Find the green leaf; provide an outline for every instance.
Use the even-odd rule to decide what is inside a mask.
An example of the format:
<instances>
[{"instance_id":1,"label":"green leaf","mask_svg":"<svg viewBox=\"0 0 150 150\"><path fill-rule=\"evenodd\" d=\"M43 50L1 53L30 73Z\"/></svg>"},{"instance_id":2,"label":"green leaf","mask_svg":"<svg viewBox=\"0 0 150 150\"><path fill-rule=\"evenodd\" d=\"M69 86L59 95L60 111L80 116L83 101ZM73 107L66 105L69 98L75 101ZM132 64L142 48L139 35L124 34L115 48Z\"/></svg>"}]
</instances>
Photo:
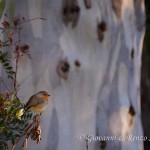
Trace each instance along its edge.
<instances>
[{"instance_id":1,"label":"green leaf","mask_svg":"<svg viewBox=\"0 0 150 150\"><path fill-rule=\"evenodd\" d=\"M0 5L0 20L1 20L5 7L6 3L5 0L1 0Z\"/></svg>"},{"instance_id":2,"label":"green leaf","mask_svg":"<svg viewBox=\"0 0 150 150\"><path fill-rule=\"evenodd\" d=\"M12 67L10 66L5 69L9 70L12 70Z\"/></svg>"},{"instance_id":3,"label":"green leaf","mask_svg":"<svg viewBox=\"0 0 150 150\"><path fill-rule=\"evenodd\" d=\"M11 70L6 72L11 75L14 74L15 74L15 72Z\"/></svg>"},{"instance_id":4,"label":"green leaf","mask_svg":"<svg viewBox=\"0 0 150 150\"><path fill-rule=\"evenodd\" d=\"M5 63L4 66L5 67L9 66L9 63Z\"/></svg>"},{"instance_id":5,"label":"green leaf","mask_svg":"<svg viewBox=\"0 0 150 150\"><path fill-rule=\"evenodd\" d=\"M4 44L3 47L11 46L10 45L10 44Z\"/></svg>"},{"instance_id":6,"label":"green leaf","mask_svg":"<svg viewBox=\"0 0 150 150\"><path fill-rule=\"evenodd\" d=\"M7 76L9 79L13 79L13 77L9 75Z\"/></svg>"},{"instance_id":7,"label":"green leaf","mask_svg":"<svg viewBox=\"0 0 150 150\"><path fill-rule=\"evenodd\" d=\"M6 61L7 60L3 57L2 56L1 62L4 64Z\"/></svg>"},{"instance_id":8,"label":"green leaf","mask_svg":"<svg viewBox=\"0 0 150 150\"><path fill-rule=\"evenodd\" d=\"M3 44L7 44L5 43L9 42L9 40L5 40L7 41L3 42Z\"/></svg>"}]
</instances>

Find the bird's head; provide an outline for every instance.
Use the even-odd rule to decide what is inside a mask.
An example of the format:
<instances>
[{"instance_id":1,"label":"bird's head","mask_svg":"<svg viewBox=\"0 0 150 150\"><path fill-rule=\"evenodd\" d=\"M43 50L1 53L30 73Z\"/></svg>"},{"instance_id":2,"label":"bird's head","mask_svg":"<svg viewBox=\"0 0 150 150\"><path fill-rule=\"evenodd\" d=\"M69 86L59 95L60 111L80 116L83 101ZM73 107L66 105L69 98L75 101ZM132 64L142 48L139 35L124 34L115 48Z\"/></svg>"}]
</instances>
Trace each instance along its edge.
<instances>
[{"instance_id":1,"label":"bird's head","mask_svg":"<svg viewBox=\"0 0 150 150\"><path fill-rule=\"evenodd\" d=\"M43 98L47 100L48 100L49 96L52 96L50 95L45 91L41 91L37 93L39 97Z\"/></svg>"}]
</instances>

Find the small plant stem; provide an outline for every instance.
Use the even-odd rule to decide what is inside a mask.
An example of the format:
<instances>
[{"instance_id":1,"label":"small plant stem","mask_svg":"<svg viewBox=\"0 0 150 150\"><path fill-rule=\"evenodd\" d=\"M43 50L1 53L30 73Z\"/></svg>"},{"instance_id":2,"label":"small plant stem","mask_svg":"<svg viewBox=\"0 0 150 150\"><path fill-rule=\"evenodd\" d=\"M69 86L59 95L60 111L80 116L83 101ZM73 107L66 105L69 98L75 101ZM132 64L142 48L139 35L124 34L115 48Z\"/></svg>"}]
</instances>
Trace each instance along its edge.
<instances>
[{"instance_id":1,"label":"small plant stem","mask_svg":"<svg viewBox=\"0 0 150 150\"><path fill-rule=\"evenodd\" d=\"M30 19L22 22L21 24L23 24L27 22L28 22L39 19L43 20L47 20L44 18L32 18L34 19Z\"/></svg>"},{"instance_id":2,"label":"small plant stem","mask_svg":"<svg viewBox=\"0 0 150 150\"><path fill-rule=\"evenodd\" d=\"M2 78L0 77L1 80L6 89L10 92L9 88L7 86Z\"/></svg>"},{"instance_id":3,"label":"small plant stem","mask_svg":"<svg viewBox=\"0 0 150 150\"><path fill-rule=\"evenodd\" d=\"M17 76L18 68L19 56L19 52L17 52L16 61L15 72L14 85L14 90L17 91ZM17 45L18 49L19 49L20 43L20 28L21 30L20 20L18 25L19 26L18 29L18 44ZM17 97L17 92L16 95ZM18 18L20 19L20 17ZM18 50L18 51L19 51L19 50Z\"/></svg>"}]
</instances>

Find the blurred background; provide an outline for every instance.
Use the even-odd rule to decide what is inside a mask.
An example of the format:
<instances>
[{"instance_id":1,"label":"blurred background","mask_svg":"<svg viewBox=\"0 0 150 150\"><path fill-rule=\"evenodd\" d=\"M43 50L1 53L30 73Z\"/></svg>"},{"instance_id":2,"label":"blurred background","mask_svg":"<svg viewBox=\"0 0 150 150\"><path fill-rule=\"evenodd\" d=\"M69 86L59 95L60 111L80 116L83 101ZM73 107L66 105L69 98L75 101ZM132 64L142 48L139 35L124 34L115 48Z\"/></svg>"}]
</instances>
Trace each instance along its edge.
<instances>
[{"instance_id":1,"label":"blurred background","mask_svg":"<svg viewBox=\"0 0 150 150\"><path fill-rule=\"evenodd\" d=\"M26 103L30 96L41 90L45 90L52 95L48 107L41 118L42 134L42 140L40 144L35 144L35 141L30 141L29 146L30 150L89 150L97 150L101 149L112 150L139 150L143 149L143 141L104 141L92 142L87 145L85 140L81 141L77 138L81 134L85 136L89 135L96 136L121 136L125 137L131 135L140 136L144 135L150 138L150 108L150 50L150 0L144 0L84 0L80 1L76 0L25 0L7 0L0 0L4 6L0 5L10 17L19 16L24 20L38 18L24 24L20 35L21 43L26 46L25 57L21 57L18 61L17 80L17 86L19 89L17 95L22 102ZM13 80L8 80L7 74L4 67L0 66L0 74L3 79L10 89L14 88ZM150 146L150 141L144 141L144 149L149 150ZM7 91L5 86L0 80L0 91L5 92ZM14 56L15 47L10 47L9 52L11 56ZM12 57L11 63L14 69L16 58ZM14 34L13 41L17 40L18 36ZM20 150L22 142L16 148ZM8 18L3 16L1 22ZM145 22L145 11L146 13L146 25ZM2 34L1 38L5 38ZM145 31L145 24L146 26L146 34Z\"/></svg>"}]
</instances>

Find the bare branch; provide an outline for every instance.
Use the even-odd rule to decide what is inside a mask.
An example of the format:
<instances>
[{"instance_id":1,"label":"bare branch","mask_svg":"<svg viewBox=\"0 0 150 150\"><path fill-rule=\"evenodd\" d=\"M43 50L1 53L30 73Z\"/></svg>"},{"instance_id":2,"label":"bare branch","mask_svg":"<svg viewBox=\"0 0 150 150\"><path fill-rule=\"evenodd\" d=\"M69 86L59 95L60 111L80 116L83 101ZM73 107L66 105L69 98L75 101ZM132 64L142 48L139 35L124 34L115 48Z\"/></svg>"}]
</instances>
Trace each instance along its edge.
<instances>
[{"instance_id":1,"label":"bare branch","mask_svg":"<svg viewBox=\"0 0 150 150\"><path fill-rule=\"evenodd\" d=\"M40 18L35 18L27 20L21 23L22 24L26 23L27 22L28 22L39 19L44 20L45 20L47 19L43 18L38 17Z\"/></svg>"}]
</instances>

